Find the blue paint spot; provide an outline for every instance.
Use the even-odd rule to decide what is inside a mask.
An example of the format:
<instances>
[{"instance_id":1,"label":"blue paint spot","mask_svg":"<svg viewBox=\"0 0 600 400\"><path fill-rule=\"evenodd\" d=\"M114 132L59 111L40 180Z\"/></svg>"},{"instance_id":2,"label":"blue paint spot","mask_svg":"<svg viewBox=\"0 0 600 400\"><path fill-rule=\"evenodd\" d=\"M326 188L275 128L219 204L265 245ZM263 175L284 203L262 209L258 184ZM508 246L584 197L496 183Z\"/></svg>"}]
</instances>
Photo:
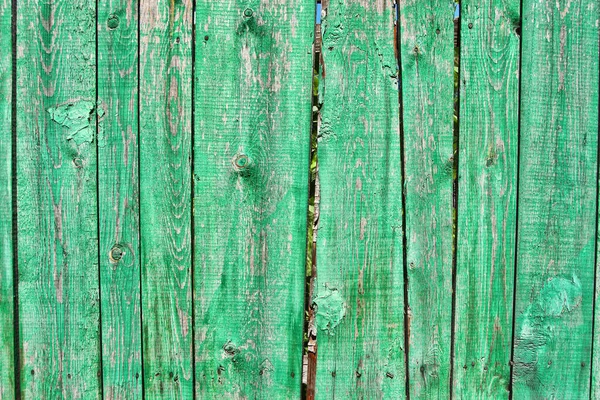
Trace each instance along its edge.
<instances>
[{"instance_id":1,"label":"blue paint spot","mask_svg":"<svg viewBox=\"0 0 600 400\"><path fill-rule=\"evenodd\" d=\"M321 3L317 3L316 8L316 24L321 24L321 19L322 5Z\"/></svg>"},{"instance_id":2,"label":"blue paint spot","mask_svg":"<svg viewBox=\"0 0 600 400\"><path fill-rule=\"evenodd\" d=\"M454 18L456 21L460 16L460 5L459 3L455 3Z\"/></svg>"}]
</instances>

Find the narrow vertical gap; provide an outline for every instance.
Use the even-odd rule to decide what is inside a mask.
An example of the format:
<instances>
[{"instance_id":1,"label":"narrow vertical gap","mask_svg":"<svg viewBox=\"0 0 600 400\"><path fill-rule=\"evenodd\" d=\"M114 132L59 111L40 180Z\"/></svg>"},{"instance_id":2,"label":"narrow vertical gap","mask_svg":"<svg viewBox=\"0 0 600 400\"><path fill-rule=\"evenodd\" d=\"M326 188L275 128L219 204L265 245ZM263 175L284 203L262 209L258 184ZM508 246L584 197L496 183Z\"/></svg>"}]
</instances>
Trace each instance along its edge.
<instances>
[{"instance_id":1,"label":"narrow vertical gap","mask_svg":"<svg viewBox=\"0 0 600 400\"><path fill-rule=\"evenodd\" d=\"M13 268L12 272L13 278L13 344L15 399L21 399L21 369L20 346L19 295L18 288L19 284L18 267L18 238L17 215L17 137L17 123L16 119L17 113L17 0L12 0L11 7L11 35L12 47L11 62L12 66L11 75L12 82L11 83L11 136L12 140L11 145L11 157L12 215L12 234Z\"/></svg>"},{"instance_id":2,"label":"narrow vertical gap","mask_svg":"<svg viewBox=\"0 0 600 400\"><path fill-rule=\"evenodd\" d=\"M316 251L317 242L316 242L319 211L318 160L318 143L317 139L320 119L319 88L319 78L320 74L322 41L321 30L321 13L322 7L321 0L315 0L315 18L313 52L313 68L311 92L311 129L310 136L309 185L307 219L305 292L303 342L304 352L301 385L302 383L302 398L308 400L314 400L315 396L317 352L317 331L315 325L315 317L312 305L313 292L317 266Z\"/></svg>"},{"instance_id":3,"label":"narrow vertical gap","mask_svg":"<svg viewBox=\"0 0 600 400\"><path fill-rule=\"evenodd\" d=\"M404 113L402 67L401 44L400 13L400 7L397 0L394 7L396 12L394 32L395 40L395 48L399 78L398 77L399 107L399 125L400 145L402 200L402 219L403 277L404 281L403 292L404 320L404 350L405 382L405 399L410 400L409 352L410 350L410 324L409 285L407 259L406 211L406 168L405 145Z\"/></svg>"},{"instance_id":4,"label":"narrow vertical gap","mask_svg":"<svg viewBox=\"0 0 600 400\"><path fill-rule=\"evenodd\" d=\"M453 138L453 190L452 207L453 211L452 216L453 221L452 226L452 285L451 318L450 369L449 389L450 399L452 400L454 396L454 387L453 383L454 377L455 347L456 297L457 267L457 249L458 215L459 183L459 150L460 128L460 99L461 53L461 24L462 20L460 6L461 8L460 0L456 0L455 4L454 25L454 94L453 99L454 103Z\"/></svg>"},{"instance_id":5,"label":"narrow vertical gap","mask_svg":"<svg viewBox=\"0 0 600 400\"><path fill-rule=\"evenodd\" d=\"M194 150L195 146L195 83L196 31L196 1L192 0L192 24L191 55L192 59L191 66L191 129L190 152L191 186L190 198L191 234L191 270L190 268L191 277L190 282L192 290L191 318L192 364L192 380L193 390L192 395L193 399L197 399L196 388L196 345L195 340L196 338L195 311L195 227L194 208L195 186L196 181L194 169L195 163L195 154Z\"/></svg>"},{"instance_id":6,"label":"narrow vertical gap","mask_svg":"<svg viewBox=\"0 0 600 400\"><path fill-rule=\"evenodd\" d=\"M522 86L522 61L523 47L522 32L523 10L523 1L520 2L519 16L520 20L519 25L515 27L515 33L519 38L518 83L518 111L517 134L517 154L515 207L515 228L514 257L512 313L512 330L511 334L510 367L510 376L508 385L509 399L513 398L514 362L514 355L516 335L516 312L517 290L518 264L518 242L519 220L519 203L520 181L521 134Z\"/></svg>"},{"instance_id":7,"label":"narrow vertical gap","mask_svg":"<svg viewBox=\"0 0 600 400\"><path fill-rule=\"evenodd\" d=\"M600 140L598 140L597 149L597 160L596 183L596 211L595 215L596 219L595 232L594 263L594 285L593 283L594 293L592 303L592 335L591 352L590 371L589 398L592 399L593 393L593 383L594 353L595 325L596 304L597 272L598 268L597 267L598 259L597 255L598 251L598 234L599 230L598 227L599 219L598 215L599 209L599 204L598 200L600 195L600 187L599 183L600 177ZM600 102L599 100L598 109L598 134L600 134ZM600 33L599 36L599 49L598 60L600 64ZM600 90L600 70L599 72L599 92Z\"/></svg>"},{"instance_id":8,"label":"narrow vertical gap","mask_svg":"<svg viewBox=\"0 0 600 400\"><path fill-rule=\"evenodd\" d=\"M143 313L144 308L143 297L143 279L142 236L141 223L142 225L142 214L141 209L142 205L141 198L141 152L142 148L141 144L140 127L141 117L140 119L141 109L141 90L140 92L141 73L141 2L145 0L137 0L137 7L137 71L137 105L136 109L137 141L137 191L138 213L138 246L137 250L138 254L139 282L138 286L140 306L139 320L140 334L140 346L141 350L140 359L140 368L142 399L145 399L145 387L144 356L145 352L144 343L144 336Z\"/></svg>"},{"instance_id":9,"label":"narrow vertical gap","mask_svg":"<svg viewBox=\"0 0 600 400\"><path fill-rule=\"evenodd\" d=\"M97 269L98 291L98 299L99 317L98 322L99 328L98 332L99 352L99 369L98 373L100 394L104 399L104 391L103 348L102 309L102 296L101 273L102 265L101 260L100 227L100 207L99 170L100 166L99 159L98 132L99 132L98 109L99 100L98 95L99 87L98 48L99 44L98 35L98 27L99 20L98 9L99 1L95 0L95 73L95 100L94 105L96 137L95 144L96 170L96 207L97 229Z\"/></svg>"}]
</instances>

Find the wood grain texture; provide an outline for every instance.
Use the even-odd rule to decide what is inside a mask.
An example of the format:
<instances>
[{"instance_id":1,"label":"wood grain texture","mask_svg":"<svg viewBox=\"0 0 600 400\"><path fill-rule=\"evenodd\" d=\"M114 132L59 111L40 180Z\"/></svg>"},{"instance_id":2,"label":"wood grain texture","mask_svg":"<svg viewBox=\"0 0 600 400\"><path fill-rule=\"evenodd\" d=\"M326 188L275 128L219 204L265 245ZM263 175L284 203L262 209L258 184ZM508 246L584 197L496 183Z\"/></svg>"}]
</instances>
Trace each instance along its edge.
<instances>
[{"instance_id":1,"label":"wood grain texture","mask_svg":"<svg viewBox=\"0 0 600 400\"><path fill-rule=\"evenodd\" d=\"M145 397L151 399L188 399L193 397L193 353L191 243L192 212L191 195L192 42L193 13L191 0L142 0L140 12L140 168L141 246L144 385Z\"/></svg>"},{"instance_id":2,"label":"wood grain texture","mask_svg":"<svg viewBox=\"0 0 600 400\"><path fill-rule=\"evenodd\" d=\"M588 398L589 394L596 229L598 114L598 4L595 0L566 2L524 0L523 5L523 27L520 167L517 260L516 315L513 382L513 398L552 398L573 399Z\"/></svg>"},{"instance_id":3,"label":"wood grain texture","mask_svg":"<svg viewBox=\"0 0 600 400\"><path fill-rule=\"evenodd\" d=\"M12 74L13 70L12 59L12 52L11 1L5 0L0 2L0 398L10 399L15 397L14 334L14 305L13 296L14 292L13 277L13 188L13 168L12 147L13 143L12 116Z\"/></svg>"},{"instance_id":4,"label":"wood grain texture","mask_svg":"<svg viewBox=\"0 0 600 400\"><path fill-rule=\"evenodd\" d=\"M323 399L401 398L405 395L402 223L402 201L398 93L398 71L394 35L395 10L391 2L380 1L370 4L356 0L348 0L341 2L324 2L323 37L323 77L320 90L322 104L318 146L320 193L320 211L317 242L317 279L313 301L316 305L317 355L316 398Z\"/></svg>"},{"instance_id":5,"label":"wood grain texture","mask_svg":"<svg viewBox=\"0 0 600 400\"><path fill-rule=\"evenodd\" d=\"M452 296L453 210L453 101L454 81L453 74L454 52L453 42L454 30L453 18L454 4L448 0L435 0L424 3L416 0L402 0L400 4L400 53L401 57L403 113L406 208L406 251L408 282L408 309L409 343L408 378L411 398L447 398L449 393Z\"/></svg>"},{"instance_id":6,"label":"wood grain texture","mask_svg":"<svg viewBox=\"0 0 600 400\"><path fill-rule=\"evenodd\" d=\"M17 172L19 289L21 388L23 398L40 399L92 399L101 397L100 375L99 302L96 178L95 101L96 96L95 23L96 14L95 3L83 0L47 2L24 0L17 3L17 152L19 156Z\"/></svg>"},{"instance_id":7,"label":"wood grain texture","mask_svg":"<svg viewBox=\"0 0 600 400\"><path fill-rule=\"evenodd\" d=\"M100 231L100 269L102 305L103 383L105 399L133 399L142 397L142 364L139 234L138 70L138 12L139 2L134 0L111 0L98 2L98 104L100 116L98 126L98 191Z\"/></svg>"},{"instance_id":8,"label":"wood grain texture","mask_svg":"<svg viewBox=\"0 0 600 400\"><path fill-rule=\"evenodd\" d=\"M194 157L195 283L197 397L209 399L232 398L299 398L301 386L303 317L312 77L312 44L315 2L308 0L252 0L247 2L199 0L196 5L197 18Z\"/></svg>"},{"instance_id":9,"label":"wood grain texture","mask_svg":"<svg viewBox=\"0 0 600 400\"><path fill-rule=\"evenodd\" d=\"M519 37L515 31L520 23L520 5L518 0L463 0L461 4L460 107L457 231L458 238L456 271L455 348L453 391L455 398L474 399L507 399L509 395L510 363L512 340L514 260L516 225L516 205L519 81Z\"/></svg>"}]
</instances>

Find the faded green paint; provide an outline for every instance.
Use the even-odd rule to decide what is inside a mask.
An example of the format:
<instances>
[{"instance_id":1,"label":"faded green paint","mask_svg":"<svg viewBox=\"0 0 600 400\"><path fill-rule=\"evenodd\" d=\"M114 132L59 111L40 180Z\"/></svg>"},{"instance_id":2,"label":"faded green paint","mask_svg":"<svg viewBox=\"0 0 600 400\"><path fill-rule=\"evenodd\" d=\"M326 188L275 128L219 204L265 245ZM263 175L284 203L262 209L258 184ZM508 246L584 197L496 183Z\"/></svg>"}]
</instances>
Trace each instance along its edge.
<instances>
[{"instance_id":1,"label":"faded green paint","mask_svg":"<svg viewBox=\"0 0 600 400\"><path fill-rule=\"evenodd\" d=\"M142 362L140 278L139 203L138 80L138 1L122 0L111 0L98 2L98 131L98 186L100 246L99 250L102 305L103 385L105 399L140 399L142 395Z\"/></svg>"},{"instance_id":2,"label":"faded green paint","mask_svg":"<svg viewBox=\"0 0 600 400\"><path fill-rule=\"evenodd\" d=\"M94 138L80 142L68 139L76 120L85 126L94 125L95 116L91 115L71 121L59 118L53 121L51 110L64 110L69 115L69 104L88 109L96 97L95 23L96 11L94 3L85 0L45 2L25 0L17 3L17 28L18 42L16 70L17 74L17 150L18 158L17 180L20 360L21 391L24 398L38 399L53 398L92 399L101 397L100 376L100 363L96 175L96 151Z\"/></svg>"},{"instance_id":3,"label":"faded green paint","mask_svg":"<svg viewBox=\"0 0 600 400\"><path fill-rule=\"evenodd\" d=\"M301 398L306 257L315 284L311 302L319 348L311 356L309 376L319 399L410 398L600 398L600 329L593 330L594 296L597 253L599 32L600 8L596 0L566 1L524 0L521 50L519 0L462 1L459 160L454 160L454 2L447 0L400 0L399 47L395 49L393 1L323 0L321 75L313 77L314 1L111 0L95 2L22 0L16 3L17 40L13 54L11 1L0 2L0 398L13 398L19 389L26 399L136 399L249 398ZM311 99L318 87L318 160L310 165ZM12 71L17 70L16 132L12 132ZM456 309L452 326L452 258L456 256ZM319 173L317 197L309 201L309 172ZM397 56L399 49L403 115L399 115ZM307 233L307 211L311 222L318 204L318 231ZM18 321L14 321L13 282L18 282ZM17 220L13 220L13 196L17 194ZM196 39L191 40L196 6ZM457 248L452 249L455 221ZM15 349L15 322L20 336ZM520 77L519 50L524 55ZM454 328L454 359L450 353Z\"/></svg>"},{"instance_id":4,"label":"faded green paint","mask_svg":"<svg viewBox=\"0 0 600 400\"><path fill-rule=\"evenodd\" d=\"M400 47L402 82L406 208L406 258L408 285L408 355L409 390L411 398L449 398L452 296L453 218L453 141L454 45L453 0L434 0L426 3L416 0L407 0L400 3Z\"/></svg>"},{"instance_id":5,"label":"faded green paint","mask_svg":"<svg viewBox=\"0 0 600 400\"><path fill-rule=\"evenodd\" d=\"M516 188L518 136L519 40L516 30L520 23L518 0L483 1L479 0L463 0L461 4L460 99L459 187L458 191L456 267L455 349L453 387L454 397L468 399L508 399L509 393L512 336L515 233L516 229Z\"/></svg>"},{"instance_id":6,"label":"faded green paint","mask_svg":"<svg viewBox=\"0 0 600 400\"><path fill-rule=\"evenodd\" d=\"M317 277L314 301L316 306L317 350L316 399L402 398L405 394L402 223L402 198L398 96L398 74L394 35L395 11L391 2L378 1L371 4L357 0L323 2L323 75L320 90L322 104L318 147L320 194L320 209L317 240Z\"/></svg>"},{"instance_id":7,"label":"faded green paint","mask_svg":"<svg viewBox=\"0 0 600 400\"><path fill-rule=\"evenodd\" d=\"M140 203L143 339L144 387L145 399L189 399L193 397L192 300L192 276L191 272L192 246L191 162L192 48L192 33L193 13L191 0L140 0L140 116Z\"/></svg>"},{"instance_id":8,"label":"faded green paint","mask_svg":"<svg viewBox=\"0 0 600 400\"><path fill-rule=\"evenodd\" d=\"M588 398L590 385L596 228L598 117L598 2L594 0L563 3L547 0L540 1L524 0L523 5L523 27L521 122L517 263L513 389L513 398L552 398L573 399Z\"/></svg>"},{"instance_id":9,"label":"faded green paint","mask_svg":"<svg viewBox=\"0 0 600 400\"><path fill-rule=\"evenodd\" d=\"M11 16L11 1L2 1L0 5L0 398L13 399L15 394L14 363L14 351L13 268L13 240L12 233L13 229L12 186L13 182L12 153L12 131L11 122L13 70L12 59Z\"/></svg>"},{"instance_id":10,"label":"faded green paint","mask_svg":"<svg viewBox=\"0 0 600 400\"><path fill-rule=\"evenodd\" d=\"M246 2L198 0L196 4L196 53L194 167L195 284L196 398L300 398L302 372L302 342L310 134L312 61L311 48L314 19L314 2L310 0L271 1L267 0L251 0Z\"/></svg>"}]
</instances>

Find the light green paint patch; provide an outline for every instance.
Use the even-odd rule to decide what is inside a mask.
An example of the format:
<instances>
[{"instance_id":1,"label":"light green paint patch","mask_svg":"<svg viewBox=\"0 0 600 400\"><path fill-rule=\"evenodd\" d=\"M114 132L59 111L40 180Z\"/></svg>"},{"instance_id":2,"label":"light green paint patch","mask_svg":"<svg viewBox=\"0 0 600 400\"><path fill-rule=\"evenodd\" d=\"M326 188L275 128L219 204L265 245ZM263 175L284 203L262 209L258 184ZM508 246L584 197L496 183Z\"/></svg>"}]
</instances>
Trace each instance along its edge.
<instances>
[{"instance_id":1,"label":"light green paint patch","mask_svg":"<svg viewBox=\"0 0 600 400\"><path fill-rule=\"evenodd\" d=\"M556 320L561 318L566 314L571 313L581 305L582 297L582 287L579 278L574 275L571 280L560 277L549 280L543 287L537 297L523 314L517 344L522 349L515 357L515 361L519 367L519 376L529 381L535 378L535 367L544 354L546 346L554 340L553 326L557 324Z\"/></svg>"},{"instance_id":2,"label":"light green paint patch","mask_svg":"<svg viewBox=\"0 0 600 400\"><path fill-rule=\"evenodd\" d=\"M544 316L549 317L559 317L564 313L572 311L581 303L582 297L581 283L577 276L573 275L572 280L568 280L563 278L556 278L551 280L543 287L539 297L538 302Z\"/></svg>"},{"instance_id":3,"label":"light green paint patch","mask_svg":"<svg viewBox=\"0 0 600 400\"><path fill-rule=\"evenodd\" d=\"M316 321L318 328L326 332L330 335L335 335L335 328L340 324L346 313L346 303L338 290L334 288L333 289L325 285L323 290L313 301L317 306Z\"/></svg>"},{"instance_id":4,"label":"light green paint patch","mask_svg":"<svg viewBox=\"0 0 600 400\"><path fill-rule=\"evenodd\" d=\"M95 109L94 102L87 100L82 100L77 102L65 104L57 107L51 107L46 110L49 114L51 119L64 127L68 128L68 133L67 140L74 140L77 145L81 145L85 142L92 143L94 138L95 128L92 123L92 116Z\"/></svg>"}]
</instances>

